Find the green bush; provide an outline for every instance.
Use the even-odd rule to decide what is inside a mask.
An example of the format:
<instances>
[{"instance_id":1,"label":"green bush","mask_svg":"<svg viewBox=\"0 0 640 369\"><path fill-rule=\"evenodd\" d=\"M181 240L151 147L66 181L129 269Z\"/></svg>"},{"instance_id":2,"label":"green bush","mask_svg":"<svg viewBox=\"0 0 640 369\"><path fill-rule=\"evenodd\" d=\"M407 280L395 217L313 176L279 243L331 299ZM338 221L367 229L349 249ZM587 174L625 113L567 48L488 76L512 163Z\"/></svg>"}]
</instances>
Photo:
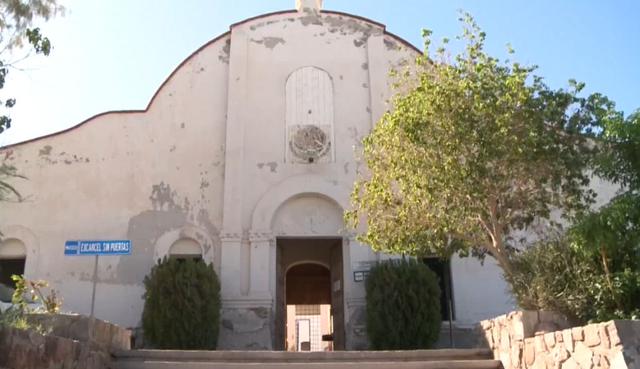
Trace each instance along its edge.
<instances>
[{"instance_id":1,"label":"green bush","mask_svg":"<svg viewBox=\"0 0 640 369\"><path fill-rule=\"evenodd\" d=\"M165 349L216 349L219 328L220 308L220 286L218 278L212 266L206 264L201 260L180 260L172 258L164 258L155 265L144 281L146 291L144 295L145 302L142 320L145 338L154 348Z\"/></svg>"},{"instance_id":2,"label":"green bush","mask_svg":"<svg viewBox=\"0 0 640 369\"><path fill-rule=\"evenodd\" d=\"M440 291L437 277L427 266L412 259L408 260L383 261L372 268L366 282L367 333L372 349L379 350L417 349L429 348L437 340L440 332L441 319L440 304Z\"/></svg>"},{"instance_id":3,"label":"green bush","mask_svg":"<svg viewBox=\"0 0 640 369\"><path fill-rule=\"evenodd\" d=\"M571 248L563 237L544 242L540 242L513 257L513 273L509 275L504 275L519 306L524 309L535 310L548 310L560 312L576 323L581 323L588 319L591 301L590 296L590 288L598 283L598 276L592 272L595 265Z\"/></svg>"},{"instance_id":4,"label":"green bush","mask_svg":"<svg viewBox=\"0 0 640 369\"><path fill-rule=\"evenodd\" d=\"M514 271L511 276L505 276L520 307L526 309L552 310L562 313L578 324L616 319L640 319L640 271L628 267L611 269L607 278L601 259L574 247L573 238L569 235L539 243L516 255L513 259Z\"/></svg>"}]
</instances>

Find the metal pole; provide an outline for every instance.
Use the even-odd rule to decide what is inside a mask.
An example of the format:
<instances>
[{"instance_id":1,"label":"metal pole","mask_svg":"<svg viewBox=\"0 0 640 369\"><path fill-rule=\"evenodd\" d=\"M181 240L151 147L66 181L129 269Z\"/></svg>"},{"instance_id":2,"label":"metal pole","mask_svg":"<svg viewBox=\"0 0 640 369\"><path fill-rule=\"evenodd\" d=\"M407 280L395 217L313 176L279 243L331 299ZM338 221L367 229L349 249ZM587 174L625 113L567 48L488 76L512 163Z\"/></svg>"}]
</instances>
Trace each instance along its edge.
<instances>
[{"instance_id":1,"label":"metal pole","mask_svg":"<svg viewBox=\"0 0 640 369\"><path fill-rule=\"evenodd\" d=\"M99 256L95 254L95 259L93 275L93 284L92 291L91 306L89 326L89 331L88 335L89 337L89 341L93 340L94 333L95 319L94 315L95 305L95 300L97 281L98 264L98 260Z\"/></svg>"},{"instance_id":2,"label":"metal pole","mask_svg":"<svg viewBox=\"0 0 640 369\"><path fill-rule=\"evenodd\" d=\"M443 275L445 284L445 296L447 304L449 327L449 331L450 347L454 348L455 346L452 321L453 321L453 312L451 291L450 268L450 259L444 259L444 271Z\"/></svg>"},{"instance_id":3,"label":"metal pole","mask_svg":"<svg viewBox=\"0 0 640 369\"><path fill-rule=\"evenodd\" d=\"M95 300L96 290L97 281L98 261L98 255L95 255L95 260L93 274L93 284L92 291L91 306L90 317L94 317Z\"/></svg>"}]
</instances>

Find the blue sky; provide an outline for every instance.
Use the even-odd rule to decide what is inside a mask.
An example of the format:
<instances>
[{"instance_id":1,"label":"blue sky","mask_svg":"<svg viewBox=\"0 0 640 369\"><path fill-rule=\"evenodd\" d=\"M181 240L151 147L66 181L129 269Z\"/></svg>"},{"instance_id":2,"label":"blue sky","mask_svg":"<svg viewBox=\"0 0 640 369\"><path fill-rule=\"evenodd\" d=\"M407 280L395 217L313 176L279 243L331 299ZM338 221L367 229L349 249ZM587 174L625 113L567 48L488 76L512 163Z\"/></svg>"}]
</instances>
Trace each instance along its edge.
<instances>
[{"instance_id":1,"label":"blue sky","mask_svg":"<svg viewBox=\"0 0 640 369\"><path fill-rule=\"evenodd\" d=\"M13 71L3 94L17 97L18 103L13 110L14 127L0 137L0 146L62 130L104 110L143 109L158 87L179 63L205 42L228 30L230 24L263 13L294 8L295 0L66 0L67 14L42 26L55 47L50 58L31 58L20 65L25 71ZM491 0L325 0L324 8L364 16L387 25L387 30L421 47L421 28L433 29L435 38L452 37L459 34L458 9L468 10L487 33L487 48L492 54L504 57L507 42L516 49L515 59L523 63L540 65L538 74L543 75L551 87L565 87L570 77L586 83L588 92L597 91L609 95L627 114L640 107L640 1L552 0L507 1Z\"/></svg>"}]
</instances>

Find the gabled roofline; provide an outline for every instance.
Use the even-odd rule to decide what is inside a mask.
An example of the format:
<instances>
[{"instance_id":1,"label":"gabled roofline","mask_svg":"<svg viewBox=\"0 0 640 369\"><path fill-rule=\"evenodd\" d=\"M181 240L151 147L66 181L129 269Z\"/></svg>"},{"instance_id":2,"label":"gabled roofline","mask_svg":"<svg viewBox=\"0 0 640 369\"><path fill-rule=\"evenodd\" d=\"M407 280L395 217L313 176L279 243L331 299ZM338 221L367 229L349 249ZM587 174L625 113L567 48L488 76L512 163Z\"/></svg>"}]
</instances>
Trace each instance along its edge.
<instances>
[{"instance_id":1,"label":"gabled roofline","mask_svg":"<svg viewBox=\"0 0 640 369\"><path fill-rule=\"evenodd\" d=\"M329 10L322 10L320 14L329 14L343 16L352 18L369 23L382 29L384 34L395 38L405 46L414 51L421 54L421 50L403 38L391 32L387 31L385 24L373 20L365 17L344 12ZM299 11L295 10L285 10L267 13L245 19L241 21L234 23L230 26L230 29L240 25L271 16L289 14L297 14Z\"/></svg>"},{"instance_id":2,"label":"gabled roofline","mask_svg":"<svg viewBox=\"0 0 640 369\"><path fill-rule=\"evenodd\" d=\"M4 146L0 146L0 150L8 149L66 133L76 129L95 119L108 115L115 114L127 114L146 113L154 102L159 93L177 72L193 57L205 48L230 35L232 28L252 21L277 15L290 14L297 14L298 10L285 10L281 11L271 12L248 18L230 25L230 30L216 37L202 45L188 56L179 64L172 71L156 90L144 109L111 110L96 114L86 119L75 125L59 131ZM320 14L330 14L348 17L360 20L381 28L384 34L392 37L414 52L421 54L421 50L403 38L386 30L386 25L372 20L368 18L344 12L327 10L322 10Z\"/></svg>"}]
</instances>

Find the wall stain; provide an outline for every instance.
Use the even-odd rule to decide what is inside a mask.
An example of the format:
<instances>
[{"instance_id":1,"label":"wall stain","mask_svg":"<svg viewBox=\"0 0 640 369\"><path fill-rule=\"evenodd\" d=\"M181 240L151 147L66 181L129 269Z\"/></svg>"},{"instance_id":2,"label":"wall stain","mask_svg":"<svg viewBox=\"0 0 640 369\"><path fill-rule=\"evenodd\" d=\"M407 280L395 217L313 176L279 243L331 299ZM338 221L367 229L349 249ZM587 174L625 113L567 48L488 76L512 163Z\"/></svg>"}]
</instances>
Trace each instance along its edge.
<instances>
[{"instance_id":1,"label":"wall stain","mask_svg":"<svg viewBox=\"0 0 640 369\"><path fill-rule=\"evenodd\" d=\"M187 213L177 210L162 211L154 210L147 210L129 219L127 238L131 240L134 246L131 254L125 257L121 257L114 275L117 280L113 281L122 284L141 284L155 262L153 258L155 250L155 244L160 237L170 231L184 227L187 223Z\"/></svg>"},{"instance_id":2,"label":"wall stain","mask_svg":"<svg viewBox=\"0 0 640 369\"><path fill-rule=\"evenodd\" d=\"M152 259L156 252L155 247L158 239L169 232L182 229L191 224L201 228L202 232L191 235L180 232L179 237L195 237L202 247L205 254L209 253L218 243L219 231L211 221L209 214L206 209L201 209L196 212L193 205L187 196L183 197L182 205L178 205L178 196L169 184L162 183L152 186L150 199L153 210L143 211L129 219L127 234L127 238L131 240L134 246L131 255L120 258L116 268L104 282L122 284L141 284L156 261ZM214 253L214 259L216 262L220 255ZM195 222L189 222L189 218L195 218ZM92 278L88 274L86 278Z\"/></svg>"}]
</instances>

